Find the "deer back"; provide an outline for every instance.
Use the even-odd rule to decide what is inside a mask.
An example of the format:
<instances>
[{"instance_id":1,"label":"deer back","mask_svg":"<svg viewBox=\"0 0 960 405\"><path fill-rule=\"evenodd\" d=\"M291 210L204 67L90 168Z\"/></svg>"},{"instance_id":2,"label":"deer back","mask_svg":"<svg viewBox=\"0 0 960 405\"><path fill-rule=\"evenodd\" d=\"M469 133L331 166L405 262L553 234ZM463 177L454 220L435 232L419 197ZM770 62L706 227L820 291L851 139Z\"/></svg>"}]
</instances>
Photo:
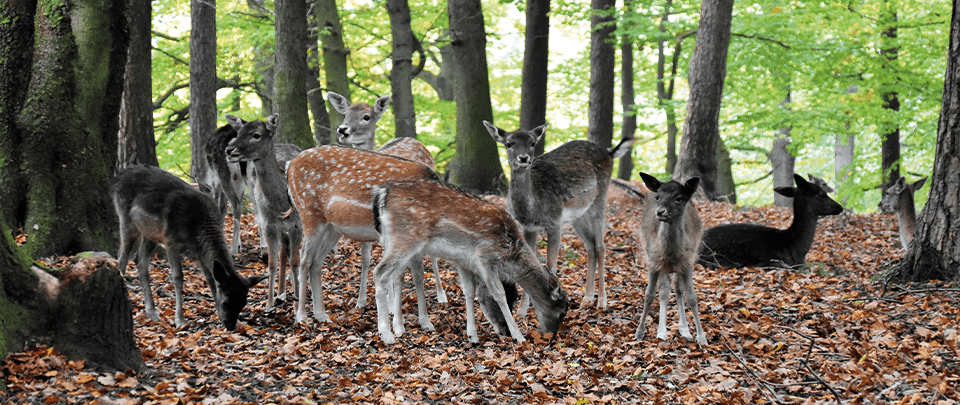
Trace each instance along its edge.
<instances>
[{"instance_id":1,"label":"deer back","mask_svg":"<svg viewBox=\"0 0 960 405\"><path fill-rule=\"evenodd\" d=\"M650 191L647 195L641 228L640 242L648 267L657 269L667 274L677 274L692 266L696 260L702 234L702 223L697 208L691 200L699 184L699 178L693 178L682 184L674 180L664 183L645 173L639 174Z\"/></svg>"},{"instance_id":2,"label":"deer back","mask_svg":"<svg viewBox=\"0 0 960 405\"><path fill-rule=\"evenodd\" d=\"M431 169L435 169L435 162L433 156L423 144L414 138L404 137L399 137L392 139L377 149L377 152L385 154L399 157L423 164Z\"/></svg>"},{"instance_id":3,"label":"deer back","mask_svg":"<svg viewBox=\"0 0 960 405\"><path fill-rule=\"evenodd\" d=\"M360 241L374 241L378 238L373 225L373 215L371 207L372 187L390 180L410 177L437 179L436 173L421 164L371 151L332 145L326 145L304 151L290 163L287 174L290 194L303 222L304 233L311 234L320 226L331 223L347 236Z\"/></svg>"},{"instance_id":4,"label":"deer back","mask_svg":"<svg viewBox=\"0 0 960 405\"><path fill-rule=\"evenodd\" d=\"M363 103L352 104L343 96L334 92L328 92L328 98L336 111L344 115L343 123L337 128L338 136L338 141L342 144L361 149L374 150L376 125L390 103L390 96L384 96L376 100L374 105Z\"/></svg>"}]
</instances>

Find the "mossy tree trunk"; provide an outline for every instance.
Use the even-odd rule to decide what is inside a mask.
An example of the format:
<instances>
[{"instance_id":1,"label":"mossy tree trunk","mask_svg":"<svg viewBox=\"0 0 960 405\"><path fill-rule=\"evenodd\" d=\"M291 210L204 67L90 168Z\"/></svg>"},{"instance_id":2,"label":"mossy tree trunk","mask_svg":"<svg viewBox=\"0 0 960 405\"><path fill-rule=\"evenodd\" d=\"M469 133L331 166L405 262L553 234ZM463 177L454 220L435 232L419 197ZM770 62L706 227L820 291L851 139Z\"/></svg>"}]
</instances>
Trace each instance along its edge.
<instances>
[{"instance_id":1,"label":"mossy tree trunk","mask_svg":"<svg viewBox=\"0 0 960 405\"><path fill-rule=\"evenodd\" d=\"M305 0L288 0L276 2L276 32L275 99L277 110L280 116L277 132L278 142L291 143L305 149L315 146L309 119L306 88L308 67L307 66L307 9Z\"/></svg>"},{"instance_id":2,"label":"mossy tree trunk","mask_svg":"<svg viewBox=\"0 0 960 405\"><path fill-rule=\"evenodd\" d=\"M119 122L118 117L129 38L126 23L126 0L106 0L75 5L71 2L11 2L1 7L3 15L16 23L0 25L0 69L6 83L1 87L0 134L0 173L2 220L12 232L21 226L29 236L23 248L29 258L89 250L114 250L117 222L108 195L108 180L116 168Z\"/></svg>"}]
</instances>

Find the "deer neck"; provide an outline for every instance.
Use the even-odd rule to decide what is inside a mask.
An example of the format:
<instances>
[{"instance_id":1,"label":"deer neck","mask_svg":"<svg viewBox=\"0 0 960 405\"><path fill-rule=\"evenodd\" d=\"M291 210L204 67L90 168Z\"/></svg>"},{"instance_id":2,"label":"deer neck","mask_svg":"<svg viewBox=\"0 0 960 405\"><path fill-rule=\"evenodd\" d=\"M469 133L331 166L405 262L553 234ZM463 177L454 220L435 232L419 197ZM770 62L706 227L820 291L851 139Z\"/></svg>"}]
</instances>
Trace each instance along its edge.
<instances>
[{"instance_id":1,"label":"deer neck","mask_svg":"<svg viewBox=\"0 0 960 405\"><path fill-rule=\"evenodd\" d=\"M660 222L659 226L658 236L667 256L675 256L682 255L683 251L685 233L683 228L685 216L681 216L670 222Z\"/></svg>"},{"instance_id":2,"label":"deer neck","mask_svg":"<svg viewBox=\"0 0 960 405\"><path fill-rule=\"evenodd\" d=\"M536 208L535 192L531 172L531 166L518 170L512 171L509 186L509 202L514 215L525 217L532 213Z\"/></svg>"},{"instance_id":3,"label":"deer neck","mask_svg":"<svg viewBox=\"0 0 960 405\"><path fill-rule=\"evenodd\" d=\"M257 178L255 188L256 186L258 203L269 205L279 205L276 210L285 211L289 208L288 195L286 188L287 180L276 159L274 146L271 144L269 149L265 155L259 159L253 161Z\"/></svg>"},{"instance_id":4,"label":"deer neck","mask_svg":"<svg viewBox=\"0 0 960 405\"><path fill-rule=\"evenodd\" d=\"M900 195L898 201L897 212L901 241L904 248L908 247L916 231L916 214L913 196L910 189L905 189Z\"/></svg>"},{"instance_id":5,"label":"deer neck","mask_svg":"<svg viewBox=\"0 0 960 405\"><path fill-rule=\"evenodd\" d=\"M795 251L808 252L814 241L818 219L818 215L808 209L803 209L802 204L798 204L795 197L793 206L794 216L793 221L789 227L783 231L783 235L789 241L793 241L788 243L795 248L800 249Z\"/></svg>"}]
</instances>

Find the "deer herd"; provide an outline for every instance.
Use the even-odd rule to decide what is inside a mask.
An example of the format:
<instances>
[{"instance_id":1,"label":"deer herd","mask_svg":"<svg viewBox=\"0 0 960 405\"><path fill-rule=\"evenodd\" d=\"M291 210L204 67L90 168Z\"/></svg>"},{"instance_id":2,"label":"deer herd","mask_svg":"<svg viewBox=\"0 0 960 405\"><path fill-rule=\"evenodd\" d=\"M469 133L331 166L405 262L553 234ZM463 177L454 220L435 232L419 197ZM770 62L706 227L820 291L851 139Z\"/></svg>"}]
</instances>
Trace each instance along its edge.
<instances>
[{"instance_id":1,"label":"deer herd","mask_svg":"<svg viewBox=\"0 0 960 405\"><path fill-rule=\"evenodd\" d=\"M484 120L483 124L494 140L504 146L511 172L506 207L484 200L441 180L434 170L433 157L423 144L411 138L397 138L376 149L376 124L391 102L387 95L373 104L353 103L331 91L329 101L345 117L337 132L341 145L323 145L305 151L274 140L280 117L276 113L263 121L249 121L227 114L228 124L218 129L203 146L208 169L196 187L156 167L137 166L121 170L112 181L111 195L120 222L119 266L125 270L134 248L146 315L153 320L160 319L150 288L149 263L157 243L165 246L176 293L176 327L184 327L182 256L196 260L210 288L221 326L234 331L251 287L267 279L267 311L287 299L287 269L292 277L297 323L306 322L309 285L313 317L322 322L332 321L324 306L323 271L326 258L344 236L362 243L358 307L365 307L372 242L381 242L384 255L374 271L378 334L385 343L393 344L404 331L400 291L405 270L410 269L417 297L419 326L426 331L435 330L426 309L423 256L431 257L439 302L447 302L436 258L444 259L457 274L465 302L467 338L478 343L474 297L496 334L525 341L514 314L524 318L532 304L541 333L558 334L570 301L558 278L557 263L562 227L569 223L582 242L588 259L581 307L607 308L604 232L607 190L611 183L613 160L627 154L635 139L625 139L611 149L586 141L571 141L537 157L533 148L543 138L547 126L508 132ZM643 199L643 215L636 235L648 278L635 339L642 342L650 305L659 289L658 339L668 338L666 319L671 287L676 295L680 336L706 345L693 278L696 263L707 269L744 267L793 268L803 266L814 237L819 216L840 214L844 209L826 194L831 190L821 178L794 176L796 187L778 187L773 191L793 199L793 223L786 229L739 223L704 228L693 198L699 186L699 178L664 181L640 172L646 190L632 187L631 192ZM245 277L236 272L233 258L239 251L239 228L244 189L249 188L262 243L266 246L268 275ZM910 245L915 227L913 195L926 179L908 184L902 177L884 193L881 211L898 214L903 247ZM222 226L228 203L234 219L232 244L228 247ZM546 265L536 256L540 232L546 233ZM692 313L696 336L689 332L686 308Z\"/></svg>"}]
</instances>

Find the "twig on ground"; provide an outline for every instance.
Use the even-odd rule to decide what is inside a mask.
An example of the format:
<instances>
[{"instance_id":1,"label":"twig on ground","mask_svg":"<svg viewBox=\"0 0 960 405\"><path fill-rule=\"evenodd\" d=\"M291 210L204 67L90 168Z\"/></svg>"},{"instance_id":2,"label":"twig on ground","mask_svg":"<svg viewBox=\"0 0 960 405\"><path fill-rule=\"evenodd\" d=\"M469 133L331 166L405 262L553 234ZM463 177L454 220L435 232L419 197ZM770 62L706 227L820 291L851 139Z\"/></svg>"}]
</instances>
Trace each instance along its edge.
<instances>
[{"instance_id":1,"label":"twig on ground","mask_svg":"<svg viewBox=\"0 0 960 405\"><path fill-rule=\"evenodd\" d=\"M881 397L884 395L888 392L894 390L901 385L905 381L902 380L898 381L894 384L893 385L882 390L880 392L877 397Z\"/></svg>"},{"instance_id":2,"label":"twig on ground","mask_svg":"<svg viewBox=\"0 0 960 405\"><path fill-rule=\"evenodd\" d=\"M838 404L838 405L842 405L841 399L837 391L817 374L809 365L808 361L814 345L815 341L812 339L810 339L810 345L806 357L802 361L802 363L807 370L823 385L828 388L835 398Z\"/></svg>"},{"instance_id":3,"label":"twig on ground","mask_svg":"<svg viewBox=\"0 0 960 405\"><path fill-rule=\"evenodd\" d=\"M750 374L755 378L756 384L769 399L775 403L780 403L781 401L779 395L767 385L768 383L764 380L740 358L732 348L725 342L723 343L728 350L746 370ZM772 396L767 394L768 390Z\"/></svg>"}]
</instances>

